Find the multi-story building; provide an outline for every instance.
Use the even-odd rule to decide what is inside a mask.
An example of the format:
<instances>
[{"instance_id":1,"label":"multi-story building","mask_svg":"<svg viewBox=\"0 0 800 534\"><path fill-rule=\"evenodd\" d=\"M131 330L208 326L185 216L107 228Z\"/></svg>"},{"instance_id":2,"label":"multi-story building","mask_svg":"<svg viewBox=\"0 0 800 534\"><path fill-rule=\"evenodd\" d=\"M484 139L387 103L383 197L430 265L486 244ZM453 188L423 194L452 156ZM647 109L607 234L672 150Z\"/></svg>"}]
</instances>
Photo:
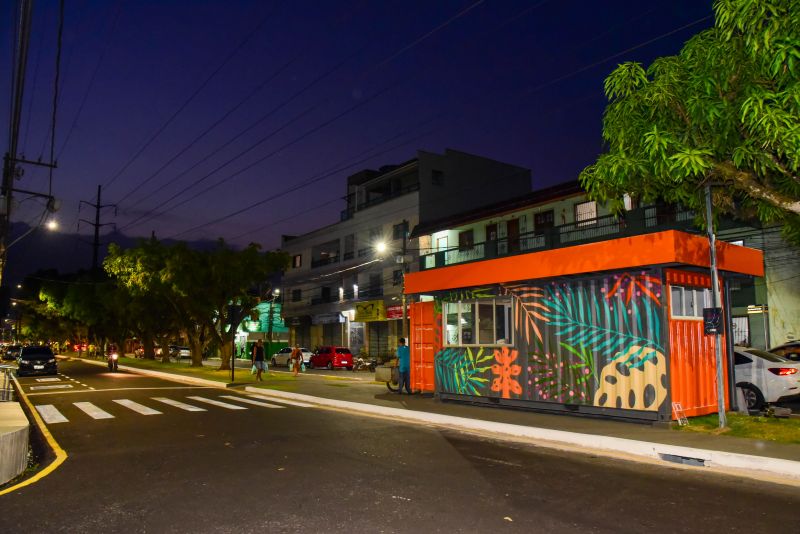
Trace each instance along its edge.
<instances>
[{"instance_id":1,"label":"multi-story building","mask_svg":"<svg viewBox=\"0 0 800 534\"><path fill-rule=\"evenodd\" d=\"M531 177L528 169L449 149L442 154L419 151L416 158L401 164L382 167L377 170L365 170L348 177L344 208L338 222L299 236L283 236L282 249L291 255L291 264L283 279L283 314L290 331L290 340L311 348L327 344L349 346L354 353L364 351L374 357L385 357L393 352L398 338L406 332L403 319L403 286L405 274L416 269L421 244L410 238L410 231L416 226L490 203L505 201L531 192Z\"/></svg>"}]
</instances>

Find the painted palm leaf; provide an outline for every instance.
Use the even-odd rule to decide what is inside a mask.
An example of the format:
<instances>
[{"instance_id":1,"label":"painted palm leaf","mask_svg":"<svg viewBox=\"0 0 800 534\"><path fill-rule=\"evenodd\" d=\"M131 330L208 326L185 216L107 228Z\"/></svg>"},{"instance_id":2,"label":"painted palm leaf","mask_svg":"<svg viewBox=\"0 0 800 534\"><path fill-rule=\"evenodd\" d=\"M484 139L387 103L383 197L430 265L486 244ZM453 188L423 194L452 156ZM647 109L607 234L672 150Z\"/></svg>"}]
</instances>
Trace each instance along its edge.
<instances>
[{"instance_id":1,"label":"painted palm leaf","mask_svg":"<svg viewBox=\"0 0 800 534\"><path fill-rule=\"evenodd\" d=\"M597 291L591 291L584 286L560 285L551 285L546 287L543 302L549 309L544 315L549 319L549 326L553 328L560 341L571 346L585 346L593 352L612 360L616 355L626 355L625 364L631 366L641 366L653 354L644 350L651 347L663 353L661 341L660 310L650 299L634 298L627 305L623 297L609 299L597 297Z\"/></svg>"},{"instance_id":2,"label":"painted palm leaf","mask_svg":"<svg viewBox=\"0 0 800 534\"><path fill-rule=\"evenodd\" d=\"M485 375L489 372L493 358L492 353L485 354L483 347L473 353L472 348L447 348L439 352L436 356L436 366L441 388L446 392L468 395L481 396L481 390L484 389L489 380Z\"/></svg>"},{"instance_id":3,"label":"painted palm leaf","mask_svg":"<svg viewBox=\"0 0 800 534\"><path fill-rule=\"evenodd\" d=\"M512 297L515 330L519 332L524 328L525 338L528 343L532 343L531 331L539 342L543 341L542 333L539 324L548 322L548 318L543 313L549 311L546 305L540 301L544 294L542 289L538 287L522 285L503 285L503 291Z\"/></svg>"}]
</instances>

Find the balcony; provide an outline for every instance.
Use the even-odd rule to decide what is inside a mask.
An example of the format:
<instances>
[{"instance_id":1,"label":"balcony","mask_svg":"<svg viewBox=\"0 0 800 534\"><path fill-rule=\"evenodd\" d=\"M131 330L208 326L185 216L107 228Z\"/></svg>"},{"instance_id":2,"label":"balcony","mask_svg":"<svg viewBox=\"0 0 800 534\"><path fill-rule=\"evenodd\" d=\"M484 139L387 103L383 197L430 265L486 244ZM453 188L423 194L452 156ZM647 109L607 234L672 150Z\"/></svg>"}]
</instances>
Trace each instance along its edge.
<instances>
[{"instance_id":1,"label":"balcony","mask_svg":"<svg viewBox=\"0 0 800 534\"><path fill-rule=\"evenodd\" d=\"M380 196L358 204L355 206L351 206L346 209L341 211L340 218L341 221L345 221L351 219L356 211L360 211L410 193L420 189L419 182Z\"/></svg>"},{"instance_id":2,"label":"balcony","mask_svg":"<svg viewBox=\"0 0 800 534\"><path fill-rule=\"evenodd\" d=\"M622 216L605 216L558 226L544 231L524 233L513 239L506 237L482 243L477 243L467 249L457 247L420 256L420 270L432 269L451 265L570 246L585 243L643 234L670 229L698 232L693 223L694 213L686 210L647 207L628 211Z\"/></svg>"},{"instance_id":3,"label":"balcony","mask_svg":"<svg viewBox=\"0 0 800 534\"><path fill-rule=\"evenodd\" d=\"M315 268L336 263L340 262L339 261L339 256L332 256L323 258L316 259L312 259L311 264L311 268Z\"/></svg>"}]
</instances>

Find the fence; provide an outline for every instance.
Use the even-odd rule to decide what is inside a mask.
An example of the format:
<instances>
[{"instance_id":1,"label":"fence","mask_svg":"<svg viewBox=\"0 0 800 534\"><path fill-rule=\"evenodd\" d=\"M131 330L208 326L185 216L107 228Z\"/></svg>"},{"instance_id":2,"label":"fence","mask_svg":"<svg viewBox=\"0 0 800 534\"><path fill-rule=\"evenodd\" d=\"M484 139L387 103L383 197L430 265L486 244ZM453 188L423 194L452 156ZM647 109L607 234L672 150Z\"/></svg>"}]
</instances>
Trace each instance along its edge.
<instances>
[{"instance_id":1,"label":"fence","mask_svg":"<svg viewBox=\"0 0 800 534\"><path fill-rule=\"evenodd\" d=\"M9 365L0 365L0 402L14 401L14 392L12 374L14 367Z\"/></svg>"}]
</instances>

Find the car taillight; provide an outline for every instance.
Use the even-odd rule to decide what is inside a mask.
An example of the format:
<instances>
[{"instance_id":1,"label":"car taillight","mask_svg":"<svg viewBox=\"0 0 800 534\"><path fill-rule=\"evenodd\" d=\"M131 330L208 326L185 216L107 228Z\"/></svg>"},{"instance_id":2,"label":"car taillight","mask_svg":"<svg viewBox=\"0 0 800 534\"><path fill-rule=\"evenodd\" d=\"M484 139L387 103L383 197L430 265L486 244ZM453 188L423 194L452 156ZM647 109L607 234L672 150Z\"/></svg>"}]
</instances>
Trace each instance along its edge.
<instances>
[{"instance_id":1,"label":"car taillight","mask_svg":"<svg viewBox=\"0 0 800 534\"><path fill-rule=\"evenodd\" d=\"M787 376L795 374L799 371L795 368L769 368L768 370L772 373L778 376Z\"/></svg>"}]
</instances>

